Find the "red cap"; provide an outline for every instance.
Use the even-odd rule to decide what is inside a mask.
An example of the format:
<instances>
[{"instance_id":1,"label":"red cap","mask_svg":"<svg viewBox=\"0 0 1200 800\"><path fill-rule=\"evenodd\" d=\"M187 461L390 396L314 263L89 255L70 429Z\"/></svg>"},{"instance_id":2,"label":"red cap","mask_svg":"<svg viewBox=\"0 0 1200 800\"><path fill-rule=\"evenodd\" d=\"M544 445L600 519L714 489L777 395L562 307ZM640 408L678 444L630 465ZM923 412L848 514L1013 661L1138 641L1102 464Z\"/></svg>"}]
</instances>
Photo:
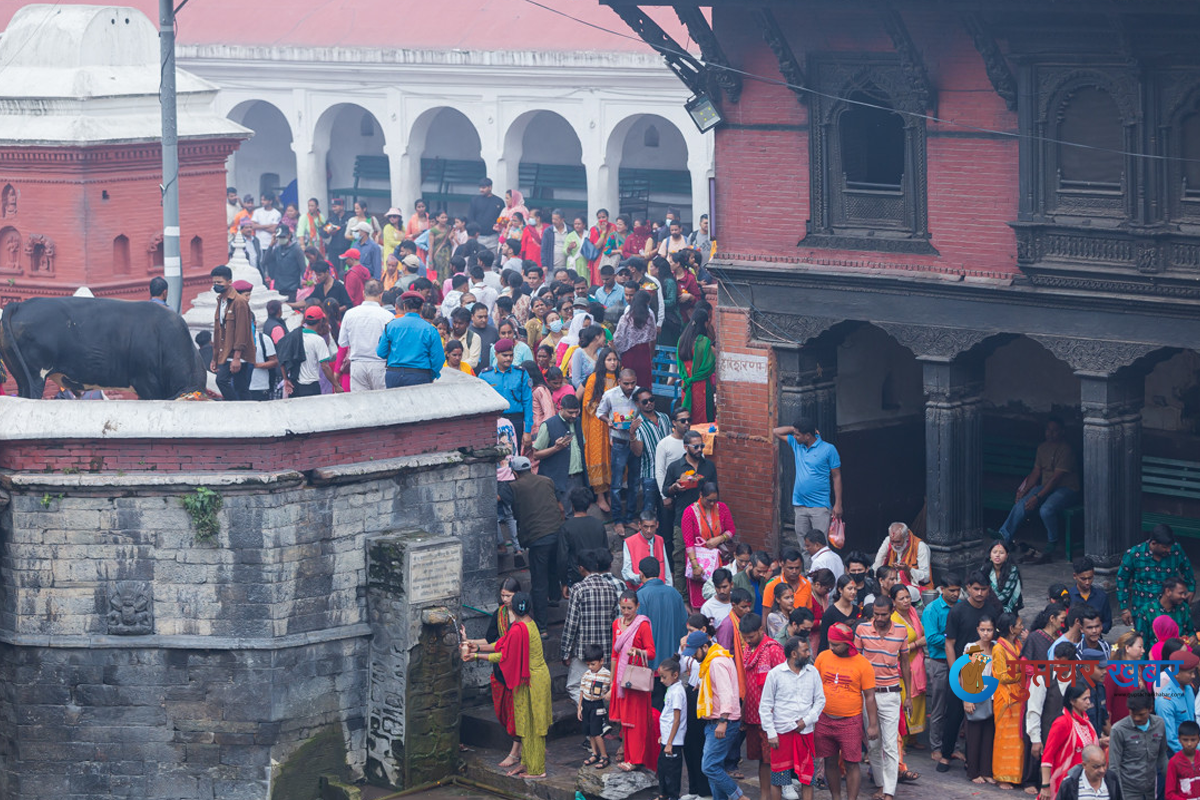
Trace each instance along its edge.
<instances>
[{"instance_id":1,"label":"red cap","mask_svg":"<svg viewBox=\"0 0 1200 800\"><path fill-rule=\"evenodd\" d=\"M233 281L232 287L237 292L252 291L253 287L251 282L244 280Z\"/></svg>"},{"instance_id":2,"label":"red cap","mask_svg":"<svg viewBox=\"0 0 1200 800\"><path fill-rule=\"evenodd\" d=\"M416 299L424 301L425 299L423 295L416 291L410 289L401 294L400 298L401 300L408 299Z\"/></svg>"},{"instance_id":3,"label":"red cap","mask_svg":"<svg viewBox=\"0 0 1200 800\"><path fill-rule=\"evenodd\" d=\"M304 315L305 321L318 321L326 319L326 315L320 306L311 306L305 310Z\"/></svg>"},{"instance_id":4,"label":"red cap","mask_svg":"<svg viewBox=\"0 0 1200 800\"><path fill-rule=\"evenodd\" d=\"M357 259L361 258L361 252L356 248L349 248L339 257L342 259Z\"/></svg>"}]
</instances>

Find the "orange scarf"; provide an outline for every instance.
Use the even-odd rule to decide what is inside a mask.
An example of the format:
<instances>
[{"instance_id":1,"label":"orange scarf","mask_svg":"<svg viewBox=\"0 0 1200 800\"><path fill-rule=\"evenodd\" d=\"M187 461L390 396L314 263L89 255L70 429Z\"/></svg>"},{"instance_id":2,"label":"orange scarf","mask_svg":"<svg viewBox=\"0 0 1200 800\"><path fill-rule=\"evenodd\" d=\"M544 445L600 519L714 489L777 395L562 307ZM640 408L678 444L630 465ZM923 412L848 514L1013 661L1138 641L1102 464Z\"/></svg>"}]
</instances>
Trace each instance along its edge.
<instances>
[{"instance_id":1,"label":"orange scarf","mask_svg":"<svg viewBox=\"0 0 1200 800\"><path fill-rule=\"evenodd\" d=\"M884 565L894 567L898 566L907 573L908 581L903 581L907 584L911 584L911 570L918 566L918 555L919 547L922 542L917 536L910 531L907 545L903 555L898 557L893 547L889 545L885 559Z\"/></svg>"}]
</instances>

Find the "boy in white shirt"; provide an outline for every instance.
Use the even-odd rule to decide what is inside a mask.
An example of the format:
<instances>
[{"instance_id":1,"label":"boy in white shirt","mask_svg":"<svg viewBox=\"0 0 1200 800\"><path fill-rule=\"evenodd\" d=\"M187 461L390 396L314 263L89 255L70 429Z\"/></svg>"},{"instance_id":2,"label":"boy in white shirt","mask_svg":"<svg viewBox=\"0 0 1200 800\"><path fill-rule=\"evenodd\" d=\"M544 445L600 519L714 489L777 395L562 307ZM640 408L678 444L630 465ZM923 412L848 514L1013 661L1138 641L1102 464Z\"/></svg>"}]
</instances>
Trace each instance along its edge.
<instances>
[{"instance_id":1,"label":"boy in white shirt","mask_svg":"<svg viewBox=\"0 0 1200 800\"><path fill-rule=\"evenodd\" d=\"M701 606L701 612L711 620L714 628L718 627L729 616L732 606L730 598L732 587L732 575L729 569L719 568L714 571L711 580L716 593Z\"/></svg>"},{"instance_id":2,"label":"boy in white shirt","mask_svg":"<svg viewBox=\"0 0 1200 800\"><path fill-rule=\"evenodd\" d=\"M683 759L683 747L688 724L686 695L680 680L680 663L674 657L660 663L658 668L660 680L666 688L664 703L659 722L661 747L657 769L661 799L666 800L680 800Z\"/></svg>"}]
</instances>

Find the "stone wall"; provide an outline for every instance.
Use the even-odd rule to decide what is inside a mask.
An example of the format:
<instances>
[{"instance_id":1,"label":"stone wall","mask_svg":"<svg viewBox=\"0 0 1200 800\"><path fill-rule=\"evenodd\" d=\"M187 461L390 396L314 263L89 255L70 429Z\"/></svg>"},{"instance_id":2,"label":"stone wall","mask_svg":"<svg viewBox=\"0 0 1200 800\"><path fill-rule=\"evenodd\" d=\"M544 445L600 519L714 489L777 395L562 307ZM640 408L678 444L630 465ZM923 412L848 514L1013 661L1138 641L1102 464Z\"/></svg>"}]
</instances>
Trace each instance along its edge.
<instances>
[{"instance_id":1,"label":"stone wall","mask_svg":"<svg viewBox=\"0 0 1200 800\"><path fill-rule=\"evenodd\" d=\"M366 408L401 399L408 389L345 397L346 417L329 421L320 397L281 402L280 413L296 415L315 402L320 421L291 434L292 458L283 453L273 471L109 472L4 472L0 479L8 505L0 515L0 774L0 797L11 798L288 798L316 797L317 787L297 761L321 763L343 777L362 778L367 759L368 678L373 641L367 575L370 541L406 530L455 541L462 551L461 602L481 607L495 601L494 414L501 403L481 381L455 379L424 389L426 405L476 413L436 422L440 430L458 430L460 447L391 458L384 438L376 459L293 470L287 465L305 461L306 438L363 416ZM200 485L221 494L220 531L212 542L198 542L180 498ZM159 404L139 401L44 404L68 410L98 405L122 416L130 438L139 438L134 416L153 417ZM237 449L239 404L196 404L196 408L223 408L232 449ZM415 440L429 425L416 425L407 437L401 417L393 416L390 437ZM35 440L24 429L22 448ZM168 443L186 450L186 439Z\"/></svg>"}]
</instances>

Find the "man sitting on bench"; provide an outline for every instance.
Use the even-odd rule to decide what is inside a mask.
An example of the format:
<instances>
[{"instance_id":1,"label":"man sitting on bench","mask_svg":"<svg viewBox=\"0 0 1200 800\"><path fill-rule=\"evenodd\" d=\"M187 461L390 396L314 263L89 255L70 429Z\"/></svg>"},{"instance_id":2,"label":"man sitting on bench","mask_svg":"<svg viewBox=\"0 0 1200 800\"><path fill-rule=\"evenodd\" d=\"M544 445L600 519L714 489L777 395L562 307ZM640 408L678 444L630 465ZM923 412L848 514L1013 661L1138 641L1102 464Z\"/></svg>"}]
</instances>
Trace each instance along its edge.
<instances>
[{"instance_id":1,"label":"man sitting on bench","mask_svg":"<svg viewBox=\"0 0 1200 800\"><path fill-rule=\"evenodd\" d=\"M1061 510L1068 508L1079 501L1080 484L1073 449L1064 439L1064 424L1060 418L1051 415L1046 422L1045 441L1038 446L1032 470L1017 489L1014 505L999 533L1011 549L1016 531L1029 514L1036 510L1045 525L1048 541L1045 551L1028 563L1046 563L1052 560L1060 537L1061 522L1058 515Z\"/></svg>"}]
</instances>

